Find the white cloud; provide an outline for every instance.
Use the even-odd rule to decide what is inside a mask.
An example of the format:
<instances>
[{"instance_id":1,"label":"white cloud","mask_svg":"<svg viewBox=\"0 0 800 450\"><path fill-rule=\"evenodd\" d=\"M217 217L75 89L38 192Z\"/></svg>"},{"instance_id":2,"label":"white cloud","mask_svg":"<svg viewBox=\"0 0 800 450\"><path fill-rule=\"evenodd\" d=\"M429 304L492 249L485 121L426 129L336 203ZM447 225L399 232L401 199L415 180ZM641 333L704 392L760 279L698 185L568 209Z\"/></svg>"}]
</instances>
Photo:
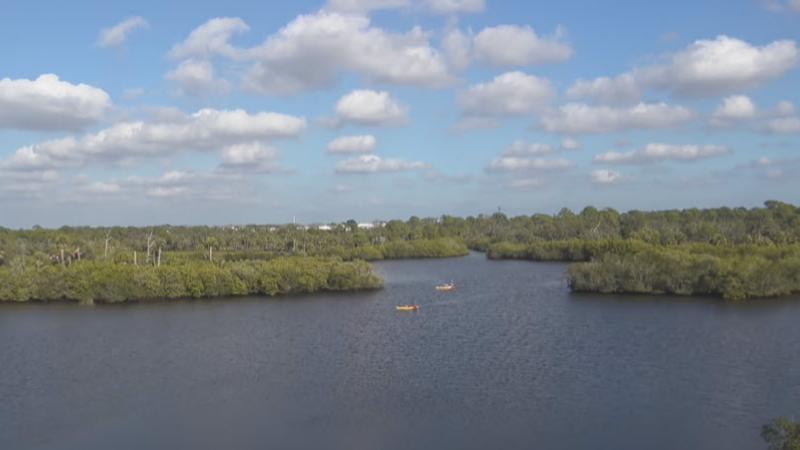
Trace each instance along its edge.
<instances>
[{"instance_id":1,"label":"white cloud","mask_svg":"<svg viewBox=\"0 0 800 450\"><path fill-rule=\"evenodd\" d=\"M580 142L572 138L566 137L562 139L561 144L561 148L565 150L577 150L581 148L581 146Z\"/></svg>"},{"instance_id":2,"label":"white cloud","mask_svg":"<svg viewBox=\"0 0 800 450\"><path fill-rule=\"evenodd\" d=\"M92 134L87 134L80 138L68 137L44 142L20 148L14 154L0 162L0 168L19 170L37 170L81 166L94 162L111 162L140 157L153 157L173 154L183 151L194 150L199 151L220 149L238 143L296 137L307 127L305 119L282 114L263 112L250 114L242 110L225 110L203 109L195 113L173 121L157 122L122 122Z\"/></svg>"},{"instance_id":3,"label":"white cloud","mask_svg":"<svg viewBox=\"0 0 800 450\"><path fill-rule=\"evenodd\" d=\"M329 0L325 8L332 11L347 13L367 13L374 10L396 9L410 6L410 0Z\"/></svg>"},{"instance_id":4,"label":"white cloud","mask_svg":"<svg viewBox=\"0 0 800 450\"><path fill-rule=\"evenodd\" d=\"M545 171L562 170L570 168L574 166L574 162L562 158L556 159L535 158L506 156L501 156L491 161L486 170L490 172L504 172L527 171Z\"/></svg>"},{"instance_id":5,"label":"white cloud","mask_svg":"<svg viewBox=\"0 0 800 450\"><path fill-rule=\"evenodd\" d=\"M138 29L147 28L149 23L143 18L139 16L135 16L126 19L112 27L104 29L101 31L97 40L97 45L101 47L117 47L122 45L127 39L129 34Z\"/></svg>"},{"instance_id":6,"label":"white cloud","mask_svg":"<svg viewBox=\"0 0 800 450\"><path fill-rule=\"evenodd\" d=\"M638 102L641 96L640 88L636 80L633 75L626 73L613 78L603 77L597 78L591 81L579 80L568 89L567 96L574 99L588 99L597 103L614 104L626 104Z\"/></svg>"},{"instance_id":7,"label":"white cloud","mask_svg":"<svg viewBox=\"0 0 800 450\"><path fill-rule=\"evenodd\" d=\"M330 142L327 147L328 153L333 154L367 153L374 151L377 145L377 139L372 135L358 135L354 136L343 136L335 139Z\"/></svg>"},{"instance_id":8,"label":"white cloud","mask_svg":"<svg viewBox=\"0 0 800 450\"><path fill-rule=\"evenodd\" d=\"M663 103L640 103L631 107L617 108L605 106L591 106L583 104L568 104L561 106L558 110L547 113L541 119L543 129L550 132L579 134L584 133L604 133L623 130L638 129L655 129L672 127L686 122L692 118L692 112L683 106L673 106Z\"/></svg>"},{"instance_id":9,"label":"white cloud","mask_svg":"<svg viewBox=\"0 0 800 450\"><path fill-rule=\"evenodd\" d=\"M711 145L675 145L656 143L649 143L644 149L622 153L620 152L607 152L594 156L594 162L600 163L619 164L637 164L668 161L691 161L722 156L732 153L727 146Z\"/></svg>"},{"instance_id":10,"label":"white cloud","mask_svg":"<svg viewBox=\"0 0 800 450\"><path fill-rule=\"evenodd\" d=\"M779 116L789 116L795 114L795 107L793 103L789 101L780 101L776 107L776 111Z\"/></svg>"},{"instance_id":11,"label":"white cloud","mask_svg":"<svg viewBox=\"0 0 800 450\"><path fill-rule=\"evenodd\" d=\"M92 182L83 187L83 191L90 194L98 194L102 195L115 194L121 192L121 187L118 183L114 182L110 182L96 181L97 182Z\"/></svg>"},{"instance_id":12,"label":"white cloud","mask_svg":"<svg viewBox=\"0 0 800 450\"><path fill-rule=\"evenodd\" d=\"M731 122L754 118L757 114L757 107L748 96L740 95L726 97L722 103L713 114L712 119L712 123L719 125Z\"/></svg>"},{"instance_id":13,"label":"white cloud","mask_svg":"<svg viewBox=\"0 0 800 450\"><path fill-rule=\"evenodd\" d=\"M417 161L407 161L389 158L385 159L375 155L362 155L354 158L342 161L336 165L336 172L343 174L361 174L378 173L401 172L429 168L428 164Z\"/></svg>"},{"instance_id":14,"label":"white cloud","mask_svg":"<svg viewBox=\"0 0 800 450\"><path fill-rule=\"evenodd\" d=\"M554 149L550 145L539 143L529 143L521 140L517 140L511 144L507 150L503 154L503 156L539 156L549 154L554 152Z\"/></svg>"},{"instance_id":15,"label":"white cloud","mask_svg":"<svg viewBox=\"0 0 800 450\"><path fill-rule=\"evenodd\" d=\"M485 0L329 0L326 5L326 10L348 13L366 13L377 10L398 9L420 9L435 14L451 15L462 13L475 13L482 12L485 8Z\"/></svg>"},{"instance_id":16,"label":"white cloud","mask_svg":"<svg viewBox=\"0 0 800 450\"><path fill-rule=\"evenodd\" d=\"M459 29L453 29L445 33L442 42L442 48L443 54L449 66L456 70L464 70L469 66L471 59L471 38Z\"/></svg>"},{"instance_id":17,"label":"white cloud","mask_svg":"<svg viewBox=\"0 0 800 450\"><path fill-rule=\"evenodd\" d=\"M800 117L782 117L770 120L767 124L767 130L772 133L791 134L800 133Z\"/></svg>"},{"instance_id":18,"label":"white cloud","mask_svg":"<svg viewBox=\"0 0 800 450\"><path fill-rule=\"evenodd\" d=\"M428 10L434 13L441 14L445 14L449 15L463 13L477 13L482 12L485 8L485 0L425 0L425 4Z\"/></svg>"},{"instance_id":19,"label":"white cloud","mask_svg":"<svg viewBox=\"0 0 800 450\"><path fill-rule=\"evenodd\" d=\"M558 37L550 38L543 38L537 35L531 26L500 25L500 26L484 28L474 39L474 51L477 59L496 66L525 66L536 64L562 62L571 58L573 52L570 46L562 42Z\"/></svg>"},{"instance_id":20,"label":"white cloud","mask_svg":"<svg viewBox=\"0 0 800 450\"><path fill-rule=\"evenodd\" d=\"M256 61L245 76L245 86L254 91L267 94L284 94L322 88L332 85L343 71L349 71L365 76L368 80L379 83L428 87L441 87L453 81L442 55L429 44L428 34L417 27L405 33L391 33L371 25L369 17L320 11L314 14L299 16L259 46L248 51L248 57Z\"/></svg>"},{"instance_id":21,"label":"white cloud","mask_svg":"<svg viewBox=\"0 0 800 450\"><path fill-rule=\"evenodd\" d=\"M620 173L615 171L604 169L599 169L591 172L591 181L596 184L607 185L615 184L621 181L622 177Z\"/></svg>"},{"instance_id":22,"label":"white cloud","mask_svg":"<svg viewBox=\"0 0 800 450\"><path fill-rule=\"evenodd\" d=\"M523 179L515 179L508 183L508 187L515 189L522 190L530 190L539 189L545 186L545 182L543 180L534 178L527 178Z\"/></svg>"},{"instance_id":23,"label":"white cloud","mask_svg":"<svg viewBox=\"0 0 800 450\"><path fill-rule=\"evenodd\" d=\"M278 168L278 154L273 148L260 142L252 142L232 145L225 148L222 153L222 168L234 169L266 171L274 170Z\"/></svg>"},{"instance_id":24,"label":"white cloud","mask_svg":"<svg viewBox=\"0 0 800 450\"><path fill-rule=\"evenodd\" d=\"M770 80L780 77L797 65L800 60L796 43L791 40L778 40L763 46L757 46L736 38L721 35L713 39L698 40L678 52L662 55L658 63L635 69L612 78L602 77L589 81L579 80L568 90L567 95L572 98L584 98L600 103L626 103L638 100L645 89L663 90L682 96L712 96L742 92L759 86Z\"/></svg>"},{"instance_id":25,"label":"white cloud","mask_svg":"<svg viewBox=\"0 0 800 450\"><path fill-rule=\"evenodd\" d=\"M235 17L212 18L191 32L187 39L173 47L168 55L172 58L178 60L193 58L206 58L214 56L222 56L233 59L239 59L245 56L242 50L231 45L229 41L236 34L240 34L248 31L249 27L242 19Z\"/></svg>"},{"instance_id":26,"label":"white cloud","mask_svg":"<svg viewBox=\"0 0 800 450\"><path fill-rule=\"evenodd\" d=\"M459 96L459 103L463 114L470 116L484 117L491 116L519 116L531 114L547 105L555 96L555 90L549 80L515 71L505 73L497 76L492 81L471 86L468 90Z\"/></svg>"},{"instance_id":27,"label":"white cloud","mask_svg":"<svg viewBox=\"0 0 800 450\"><path fill-rule=\"evenodd\" d=\"M60 80L58 76L53 74L44 74L34 80L5 78L0 80L0 129L61 130L76 130L96 123L105 118L112 105L109 95L101 89L85 84L73 84Z\"/></svg>"},{"instance_id":28,"label":"white cloud","mask_svg":"<svg viewBox=\"0 0 800 450\"><path fill-rule=\"evenodd\" d=\"M143 96L145 92L144 88L128 88L123 91L122 98L127 101L135 100Z\"/></svg>"},{"instance_id":29,"label":"white cloud","mask_svg":"<svg viewBox=\"0 0 800 450\"><path fill-rule=\"evenodd\" d=\"M178 84L178 93L187 96L202 96L210 94L223 93L228 91L230 87L229 83L224 80L219 80L215 78L213 65L207 60L188 59L180 63L176 69L168 73L165 78Z\"/></svg>"},{"instance_id":30,"label":"white cloud","mask_svg":"<svg viewBox=\"0 0 800 450\"><path fill-rule=\"evenodd\" d=\"M349 123L368 126L394 125L404 123L407 115L407 108L396 100L387 91L355 90L339 99L335 107L336 118L334 119L335 125L339 126Z\"/></svg>"},{"instance_id":31,"label":"white cloud","mask_svg":"<svg viewBox=\"0 0 800 450\"><path fill-rule=\"evenodd\" d=\"M684 50L667 56L664 63L645 68L635 72L636 78L646 85L669 90L681 95L703 96L747 90L758 86L769 80L780 77L798 63L798 50L794 41L788 40L776 41L764 46L756 46L735 38L721 35L712 40L699 40L690 45Z\"/></svg>"},{"instance_id":32,"label":"white cloud","mask_svg":"<svg viewBox=\"0 0 800 450\"><path fill-rule=\"evenodd\" d=\"M800 0L762 0L762 3L767 10L774 12L782 12L787 9L796 13L800 13Z\"/></svg>"}]
</instances>

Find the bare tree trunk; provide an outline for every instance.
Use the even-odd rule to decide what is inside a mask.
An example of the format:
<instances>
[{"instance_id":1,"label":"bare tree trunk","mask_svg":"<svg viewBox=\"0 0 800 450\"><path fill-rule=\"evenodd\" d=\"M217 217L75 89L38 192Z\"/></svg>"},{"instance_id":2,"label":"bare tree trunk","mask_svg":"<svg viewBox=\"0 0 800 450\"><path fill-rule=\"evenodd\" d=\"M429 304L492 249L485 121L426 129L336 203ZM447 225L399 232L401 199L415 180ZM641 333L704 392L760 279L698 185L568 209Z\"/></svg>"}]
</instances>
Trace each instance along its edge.
<instances>
[{"instance_id":1,"label":"bare tree trunk","mask_svg":"<svg viewBox=\"0 0 800 450\"><path fill-rule=\"evenodd\" d=\"M213 246L209 246L209 261L212 262L213 262Z\"/></svg>"},{"instance_id":2,"label":"bare tree trunk","mask_svg":"<svg viewBox=\"0 0 800 450\"><path fill-rule=\"evenodd\" d=\"M108 255L109 244L110 238L110 232L109 230L106 234L105 240L104 253L104 259L107 259Z\"/></svg>"},{"instance_id":3,"label":"bare tree trunk","mask_svg":"<svg viewBox=\"0 0 800 450\"><path fill-rule=\"evenodd\" d=\"M157 267L160 267L161 261L162 248L160 247L158 248L157 263Z\"/></svg>"},{"instance_id":4,"label":"bare tree trunk","mask_svg":"<svg viewBox=\"0 0 800 450\"><path fill-rule=\"evenodd\" d=\"M153 233L152 230L151 230L147 237L147 249L146 260L146 264L149 264L151 255L151 250Z\"/></svg>"},{"instance_id":5,"label":"bare tree trunk","mask_svg":"<svg viewBox=\"0 0 800 450\"><path fill-rule=\"evenodd\" d=\"M60 261L62 266L66 265L65 264L65 257L64 250L65 249L61 248L60 253Z\"/></svg>"},{"instance_id":6,"label":"bare tree trunk","mask_svg":"<svg viewBox=\"0 0 800 450\"><path fill-rule=\"evenodd\" d=\"M76 252L77 260L80 261L81 259L81 255L80 248L79 246L76 250Z\"/></svg>"},{"instance_id":7,"label":"bare tree trunk","mask_svg":"<svg viewBox=\"0 0 800 450\"><path fill-rule=\"evenodd\" d=\"M137 264L138 266L137 259L137 253L135 250L133 255L134 257L133 259L135 267Z\"/></svg>"}]
</instances>

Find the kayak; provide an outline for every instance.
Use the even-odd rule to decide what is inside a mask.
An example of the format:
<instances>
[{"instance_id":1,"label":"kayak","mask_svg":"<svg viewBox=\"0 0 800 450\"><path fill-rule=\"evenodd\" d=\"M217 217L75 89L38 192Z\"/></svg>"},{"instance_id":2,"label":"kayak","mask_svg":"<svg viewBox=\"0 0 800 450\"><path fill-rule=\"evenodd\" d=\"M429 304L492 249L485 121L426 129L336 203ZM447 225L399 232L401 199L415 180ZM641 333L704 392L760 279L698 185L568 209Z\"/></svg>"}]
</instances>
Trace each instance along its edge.
<instances>
[{"instance_id":1,"label":"kayak","mask_svg":"<svg viewBox=\"0 0 800 450\"><path fill-rule=\"evenodd\" d=\"M451 282L452 283L441 284L443 285L438 285L434 288L438 291L450 291L455 289L455 285Z\"/></svg>"},{"instance_id":2,"label":"kayak","mask_svg":"<svg viewBox=\"0 0 800 450\"><path fill-rule=\"evenodd\" d=\"M418 306L420 305L400 305L396 306L396 311L418 311L420 307Z\"/></svg>"}]
</instances>

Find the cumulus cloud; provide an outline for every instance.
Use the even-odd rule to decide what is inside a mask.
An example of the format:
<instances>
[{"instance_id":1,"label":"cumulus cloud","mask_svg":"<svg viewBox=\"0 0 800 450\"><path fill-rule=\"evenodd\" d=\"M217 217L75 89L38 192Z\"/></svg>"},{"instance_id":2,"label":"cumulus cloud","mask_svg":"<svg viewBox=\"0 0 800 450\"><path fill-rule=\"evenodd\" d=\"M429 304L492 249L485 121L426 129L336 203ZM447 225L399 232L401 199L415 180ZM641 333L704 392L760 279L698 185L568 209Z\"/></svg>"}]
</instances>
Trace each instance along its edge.
<instances>
[{"instance_id":1,"label":"cumulus cloud","mask_svg":"<svg viewBox=\"0 0 800 450\"><path fill-rule=\"evenodd\" d=\"M626 104L638 102L641 96L640 88L634 76L626 73L612 78L606 77L602 77L589 81L579 80L568 89L567 96L574 99L586 99L596 103L613 104Z\"/></svg>"},{"instance_id":2,"label":"cumulus cloud","mask_svg":"<svg viewBox=\"0 0 800 450\"><path fill-rule=\"evenodd\" d=\"M734 95L724 99L722 103L713 114L711 123L719 125L731 122L754 118L757 114L757 107L749 97L744 95Z\"/></svg>"},{"instance_id":3,"label":"cumulus cloud","mask_svg":"<svg viewBox=\"0 0 800 450\"><path fill-rule=\"evenodd\" d=\"M73 84L60 80L58 76L53 74L44 74L34 80L5 78L0 80L0 129L18 129L52 131L57 130L77 130L96 123L103 119L112 106L111 98L104 90L85 84Z\"/></svg>"},{"instance_id":4,"label":"cumulus cloud","mask_svg":"<svg viewBox=\"0 0 800 450\"><path fill-rule=\"evenodd\" d=\"M189 59L180 63L178 67L172 71L167 73L165 78L178 84L178 94L188 96L201 96L218 93L223 93L229 90L230 86L227 81L216 79L213 66L210 61L204 60Z\"/></svg>"},{"instance_id":5,"label":"cumulus cloud","mask_svg":"<svg viewBox=\"0 0 800 450\"><path fill-rule=\"evenodd\" d=\"M280 168L278 161L278 154L275 149L261 142L252 142L232 145L223 149L221 168L234 170L249 171L268 172L276 170Z\"/></svg>"},{"instance_id":6,"label":"cumulus cloud","mask_svg":"<svg viewBox=\"0 0 800 450\"><path fill-rule=\"evenodd\" d=\"M549 154L554 152L554 149L550 145L539 143L531 143L521 140L517 140L511 144L507 150L503 154L503 156L537 156Z\"/></svg>"},{"instance_id":7,"label":"cumulus cloud","mask_svg":"<svg viewBox=\"0 0 800 450\"><path fill-rule=\"evenodd\" d=\"M538 158L507 156L502 156L492 160L486 169L489 172L505 172L528 171L547 171L562 170L570 168L574 166L573 162L569 160L561 158L555 159Z\"/></svg>"},{"instance_id":8,"label":"cumulus cloud","mask_svg":"<svg viewBox=\"0 0 800 450\"><path fill-rule=\"evenodd\" d=\"M591 172L591 181L596 184L605 185L609 185L617 183L621 181L622 177L620 173L615 171L604 169L599 169Z\"/></svg>"},{"instance_id":9,"label":"cumulus cloud","mask_svg":"<svg viewBox=\"0 0 800 450\"><path fill-rule=\"evenodd\" d=\"M103 181L103 183L120 186L114 195L139 198L143 196L167 201L178 199L182 200L187 199L237 201L250 197L246 193L250 187L245 181L244 175L238 172L230 170L216 170L204 172L189 170L170 170L158 176L145 178L136 176L120 179Z\"/></svg>"},{"instance_id":10,"label":"cumulus cloud","mask_svg":"<svg viewBox=\"0 0 800 450\"><path fill-rule=\"evenodd\" d=\"M561 148L564 150L577 150L581 148L581 146L580 142L572 138L566 137L562 139L561 144Z\"/></svg>"},{"instance_id":11,"label":"cumulus cloud","mask_svg":"<svg viewBox=\"0 0 800 450\"><path fill-rule=\"evenodd\" d=\"M89 194L96 195L106 195L119 193L122 189L119 183L114 182L94 181L96 182L91 182L79 188L79 190Z\"/></svg>"},{"instance_id":12,"label":"cumulus cloud","mask_svg":"<svg viewBox=\"0 0 800 450\"><path fill-rule=\"evenodd\" d=\"M795 114L795 107L793 103L789 101L780 101L776 107L776 111L777 115L782 116L789 116Z\"/></svg>"},{"instance_id":13,"label":"cumulus cloud","mask_svg":"<svg viewBox=\"0 0 800 450\"><path fill-rule=\"evenodd\" d=\"M358 15L347 15L331 12L321 11L314 14L299 16L259 46L248 51L249 58L256 61L245 76L245 86L254 91L267 94L283 94L323 88L333 84L341 72L348 71L365 76L368 80L379 83L428 87L441 87L453 81L442 55L430 45L428 33L417 27L405 33L391 33L371 25L369 17Z\"/></svg>"},{"instance_id":14,"label":"cumulus cloud","mask_svg":"<svg viewBox=\"0 0 800 450\"><path fill-rule=\"evenodd\" d=\"M430 166L423 162L388 158L384 159L376 155L363 155L342 161L336 165L336 172L342 174L360 174L381 173L402 172L428 168Z\"/></svg>"},{"instance_id":15,"label":"cumulus cloud","mask_svg":"<svg viewBox=\"0 0 800 450\"><path fill-rule=\"evenodd\" d=\"M767 129L769 132L781 134L795 134L800 133L800 117L781 117L772 119L767 122Z\"/></svg>"},{"instance_id":16,"label":"cumulus cloud","mask_svg":"<svg viewBox=\"0 0 800 450\"><path fill-rule=\"evenodd\" d=\"M485 0L329 0L326 6L327 10L349 13L366 13L376 10L399 9L418 9L435 14L450 15L464 13L477 13L483 11L485 7Z\"/></svg>"},{"instance_id":17,"label":"cumulus cloud","mask_svg":"<svg viewBox=\"0 0 800 450\"><path fill-rule=\"evenodd\" d=\"M367 126L381 126L403 124L407 119L407 108L396 100L387 91L361 90L354 90L339 99L335 107L335 114L334 125L341 126L348 123Z\"/></svg>"},{"instance_id":18,"label":"cumulus cloud","mask_svg":"<svg viewBox=\"0 0 800 450\"><path fill-rule=\"evenodd\" d=\"M372 135L357 135L355 136L344 136L334 139L328 144L327 149L329 154L340 154L363 153L373 152L377 145L377 139Z\"/></svg>"},{"instance_id":19,"label":"cumulus cloud","mask_svg":"<svg viewBox=\"0 0 800 450\"><path fill-rule=\"evenodd\" d=\"M534 64L563 62L571 58L573 51L570 46L561 41L558 36L551 38L544 38L537 35L533 28L529 26L502 25L494 27L488 27L479 32L474 40L474 51L477 59L495 66L526 66Z\"/></svg>"},{"instance_id":20,"label":"cumulus cloud","mask_svg":"<svg viewBox=\"0 0 800 450\"><path fill-rule=\"evenodd\" d=\"M793 12L800 13L800 0L762 0L762 3L767 10L774 12L782 12L788 9L788 10Z\"/></svg>"},{"instance_id":21,"label":"cumulus cloud","mask_svg":"<svg viewBox=\"0 0 800 450\"><path fill-rule=\"evenodd\" d=\"M526 178L522 179L517 179L513 180L508 183L508 187L519 190L532 190L539 189L545 186L545 182L543 180L536 178Z\"/></svg>"},{"instance_id":22,"label":"cumulus cloud","mask_svg":"<svg viewBox=\"0 0 800 450\"><path fill-rule=\"evenodd\" d=\"M800 60L796 43L791 40L779 40L760 47L736 38L721 35L713 39L698 40L678 52L662 55L657 63L639 68L612 78L602 77L589 81L579 80L568 91L568 97L583 98L602 103L616 103L636 101L644 89L662 90L681 96L692 96L696 97L721 95L747 91L779 77L797 65Z\"/></svg>"},{"instance_id":23,"label":"cumulus cloud","mask_svg":"<svg viewBox=\"0 0 800 450\"><path fill-rule=\"evenodd\" d=\"M249 31L249 27L242 19L235 17L212 18L202 25L194 29L184 41L174 46L169 53L170 58L178 60L193 58L207 58L215 56L221 56L233 59L242 59L246 53L241 49L233 46L230 41L234 35Z\"/></svg>"},{"instance_id":24,"label":"cumulus cloud","mask_svg":"<svg viewBox=\"0 0 800 450\"><path fill-rule=\"evenodd\" d=\"M452 29L445 33L441 44L444 57L450 67L456 70L463 70L467 68L471 61L472 42L470 37L462 31L457 29Z\"/></svg>"},{"instance_id":25,"label":"cumulus cloud","mask_svg":"<svg viewBox=\"0 0 800 450\"><path fill-rule=\"evenodd\" d=\"M326 7L327 10L347 13L367 13L374 10L396 9L410 6L410 0L328 0Z\"/></svg>"},{"instance_id":26,"label":"cumulus cloud","mask_svg":"<svg viewBox=\"0 0 800 450\"><path fill-rule=\"evenodd\" d=\"M112 27L101 30L96 42L99 47L117 47L122 45L133 31L148 27L148 22L143 18L139 16L135 16L126 19Z\"/></svg>"},{"instance_id":27,"label":"cumulus cloud","mask_svg":"<svg viewBox=\"0 0 800 450\"><path fill-rule=\"evenodd\" d=\"M459 96L459 104L463 115L480 117L501 116L521 116L531 114L549 104L555 96L555 90L549 80L526 74L518 71L514 71L499 75L489 82L473 85Z\"/></svg>"},{"instance_id":28,"label":"cumulus cloud","mask_svg":"<svg viewBox=\"0 0 800 450\"><path fill-rule=\"evenodd\" d=\"M666 89L681 95L709 95L748 90L767 81L781 76L796 65L798 61L798 50L795 42L790 40L779 40L763 46L756 46L744 41L720 34L716 39L695 41L684 50L667 56L664 63L642 69L636 76L645 84Z\"/></svg>"},{"instance_id":29,"label":"cumulus cloud","mask_svg":"<svg viewBox=\"0 0 800 450\"><path fill-rule=\"evenodd\" d=\"M141 157L153 157L174 154L178 152L192 150L202 151L213 150L240 143L294 137L300 134L306 127L305 119L276 113L264 112L250 114L242 110L225 110L203 109L193 114L162 122L149 122L139 121L118 123L101 131L78 138L72 136L22 147L9 157L0 161L0 168L19 170L33 170L56 169L67 167L79 167L94 162L112 162Z\"/></svg>"},{"instance_id":30,"label":"cumulus cloud","mask_svg":"<svg viewBox=\"0 0 800 450\"><path fill-rule=\"evenodd\" d=\"M477 13L482 12L485 8L485 0L425 0L425 4L428 10L434 13L452 15L450 14L469 13Z\"/></svg>"},{"instance_id":31,"label":"cumulus cloud","mask_svg":"<svg viewBox=\"0 0 800 450\"><path fill-rule=\"evenodd\" d=\"M628 152L607 152L594 156L594 162L600 163L617 164L640 164L667 161L691 161L722 156L732 153L727 146L711 145L676 145L657 143L650 143L642 149Z\"/></svg>"},{"instance_id":32,"label":"cumulus cloud","mask_svg":"<svg viewBox=\"0 0 800 450\"><path fill-rule=\"evenodd\" d=\"M692 118L692 112L683 106L673 106L663 103L640 103L630 107L591 106L584 104L566 104L554 111L549 112L541 118L541 125L543 129L550 132L575 134L590 133L602 133L634 129L655 129L672 127L686 122Z\"/></svg>"}]
</instances>

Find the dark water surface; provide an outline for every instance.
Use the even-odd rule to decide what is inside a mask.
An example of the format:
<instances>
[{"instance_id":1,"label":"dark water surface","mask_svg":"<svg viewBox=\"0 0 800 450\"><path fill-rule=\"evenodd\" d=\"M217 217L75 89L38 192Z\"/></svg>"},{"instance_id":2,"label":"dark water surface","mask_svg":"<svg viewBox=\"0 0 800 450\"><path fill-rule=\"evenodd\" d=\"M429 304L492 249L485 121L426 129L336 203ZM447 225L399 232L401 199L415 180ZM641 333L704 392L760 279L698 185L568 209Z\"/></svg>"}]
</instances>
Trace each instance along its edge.
<instances>
[{"instance_id":1,"label":"dark water surface","mask_svg":"<svg viewBox=\"0 0 800 450\"><path fill-rule=\"evenodd\" d=\"M760 449L759 427L775 415L800 416L800 299L733 304L713 300L572 295L565 286L564 265L507 261L493 263L476 254L459 260L379 262L377 269L387 280L386 290L374 293L156 303L87 308L73 305L0 305L0 449L344 448L348 449L463 448L488 449ZM433 285L453 279L459 290L449 293L434 292ZM418 303L423 307L418 313L395 313L395 304Z\"/></svg>"}]
</instances>

